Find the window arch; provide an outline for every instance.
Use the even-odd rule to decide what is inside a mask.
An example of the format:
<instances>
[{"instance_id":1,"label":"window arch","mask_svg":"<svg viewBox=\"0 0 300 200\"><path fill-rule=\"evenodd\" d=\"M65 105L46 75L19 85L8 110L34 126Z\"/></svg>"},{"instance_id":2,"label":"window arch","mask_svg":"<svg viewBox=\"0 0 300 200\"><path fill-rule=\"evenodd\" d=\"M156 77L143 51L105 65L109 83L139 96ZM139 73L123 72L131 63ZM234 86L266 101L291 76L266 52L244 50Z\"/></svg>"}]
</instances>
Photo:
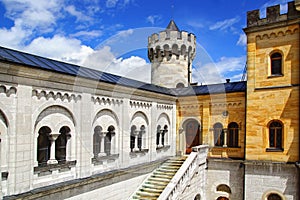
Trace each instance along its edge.
<instances>
[{"instance_id":1,"label":"window arch","mask_svg":"<svg viewBox=\"0 0 300 200\"><path fill-rule=\"evenodd\" d=\"M181 82L179 83L177 83L176 88L184 88L185 87L183 83Z\"/></svg>"},{"instance_id":2,"label":"window arch","mask_svg":"<svg viewBox=\"0 0 300 200\"><path fill-rule=\"evenodd\" d=\"M40 128L38 132L39 134L37 140L37 157L38 165L41 166L46 165L48 160L50 159L50 153L51 143L49 139L49 134L51 133L51 129L49 127L45 126L44 126Z\"/></svg>"},{"instance_id":3,"label":"window arch","mask_svg":"<svg viewBox=\"0 0 300 200\"><path fill-rule=\"evenodd\" d=\"M282 75L282 54L278 52L274 52L276 53L271 54L270 58L271 60L271 75Z\"/></svg>"},{"instance_id":4,"label":"window arch","mask_svg":"<svg viewBox=\"0 0 300 200\"><path fill-rule=\"evenodd\" d=\"M267 200L282 200L282 197L279 195L275 193L272 193L268 195Z\"/></svg>"},{"instance_id":5,"label":"window arch","mask_svg":"<svg viewBox=\"0 0 300 200\"><path fill-rule=\"evenodd\" d=\"M225 192L229 194L231 194L231 190L229 186L224 184L221 184L217 186L216 191Z\"/></svg>"},{"instance_id":6,"label":"window arch","mask_svg":"<svg viewBox=\"0 0 300 200\"><path fill-rule=\"evenodd\" d=\"M231 122L228 126L228 137L227 135L228 139L227 142L229 147L238 147L238 143L239 129L239 125L235 122Z\"/></svg>"},{"instance_id":7,"label":"window arch","mask_svg":"<svg viewBox=\"0 0 300 200\"><path fill-rule=\"evenodd\" d=\"M214 133L214 140L215 146L223 146L224 144L224 135L223 126L222 124L218 122L219 123L215 123L213 127Z\"/></svg>"},{"instance_id":8,"label":"window arch","mask_svg":"<svg viewBox=\"0 0 300 200\"><path fill-rule=\"evenodd\" d=\"M283 149L283 125L280 121L276 120L272 121L271 121L269 125L269 148L278 149L284 150Z\"/></svg>"}]
</instances>

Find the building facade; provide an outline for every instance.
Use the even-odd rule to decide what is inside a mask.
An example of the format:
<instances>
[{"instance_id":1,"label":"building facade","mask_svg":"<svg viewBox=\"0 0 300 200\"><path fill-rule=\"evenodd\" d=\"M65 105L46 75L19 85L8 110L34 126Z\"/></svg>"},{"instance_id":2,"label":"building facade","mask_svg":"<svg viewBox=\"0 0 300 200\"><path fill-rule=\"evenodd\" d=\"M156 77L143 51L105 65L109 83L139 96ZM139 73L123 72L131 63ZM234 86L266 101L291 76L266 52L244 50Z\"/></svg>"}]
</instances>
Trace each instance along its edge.
<instances>
[{"instance_id":1,"label":"building facade","mask_svg":"<svg viewBox=\"0 0 300 200\"><path fill-rule=\"evenodd\" d=\"M300 199L299 146L299 46L300 2L288 2L288 10L286 14L281 14L279 5L268 7L266 18L261 18L258 10L247 12L247 26L244 30L247 36L247 81L233 82L228 81L219 84L198 86L191 83L191 72L192 62L195 55L195 36L179 29L172 19L166 30L152 35L148 39L148 56L152 64L152 85L109 74L1 47L0 52L0 159L1 172L0 197L6 199L20 199L24 198L41 199L59 198L64 199L97 198L100 192L103 199L127 199L139 186L148 174L167 158L177 155L190 155L193 147L205 144L209 146L206 168L199 172L200 176L191 177L190 189L183 191L181 196L197 199L232 199L291 200ZM201 192L197 192L197 185L201 185Z\"/></svg>"}]
</instances>

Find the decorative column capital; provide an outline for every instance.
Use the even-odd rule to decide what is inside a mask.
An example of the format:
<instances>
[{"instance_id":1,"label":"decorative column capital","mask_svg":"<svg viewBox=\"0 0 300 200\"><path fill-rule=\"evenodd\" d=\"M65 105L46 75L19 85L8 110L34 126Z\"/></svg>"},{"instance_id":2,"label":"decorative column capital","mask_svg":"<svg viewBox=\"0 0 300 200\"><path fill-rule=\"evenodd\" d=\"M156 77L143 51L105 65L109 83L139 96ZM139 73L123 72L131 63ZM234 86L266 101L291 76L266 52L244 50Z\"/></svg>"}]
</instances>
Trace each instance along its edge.
<instances>
[{"instance_id":1,"label":"decorative column capital","mask_svg":"<svg viewBox=\"0 0 300 200\"><path fill-rule=\"evenodd\" d=\"M60 134L61 133L51 133L50 135L49 133L49 137L48 135L49 140L54 141L57 139Z\"/></svg>"}]
</instances>

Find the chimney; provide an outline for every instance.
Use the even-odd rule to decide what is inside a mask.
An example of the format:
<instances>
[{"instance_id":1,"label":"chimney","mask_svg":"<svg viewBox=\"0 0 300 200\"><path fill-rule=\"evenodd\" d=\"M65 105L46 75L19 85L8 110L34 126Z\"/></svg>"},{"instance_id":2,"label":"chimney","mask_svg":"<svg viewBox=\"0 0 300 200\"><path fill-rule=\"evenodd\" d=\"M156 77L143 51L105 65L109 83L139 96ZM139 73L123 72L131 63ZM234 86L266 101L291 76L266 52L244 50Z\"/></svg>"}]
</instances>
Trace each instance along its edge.
<instances>
[{"instance_id":1,"label":"chimney","mask_svg":"<svg viewBox=\"0 0 300 200\"><path fill-rule=\"evenodd\" d=\"M230 79L226 79L226 83L230 83Z\"/></svg>"}]
</instances>

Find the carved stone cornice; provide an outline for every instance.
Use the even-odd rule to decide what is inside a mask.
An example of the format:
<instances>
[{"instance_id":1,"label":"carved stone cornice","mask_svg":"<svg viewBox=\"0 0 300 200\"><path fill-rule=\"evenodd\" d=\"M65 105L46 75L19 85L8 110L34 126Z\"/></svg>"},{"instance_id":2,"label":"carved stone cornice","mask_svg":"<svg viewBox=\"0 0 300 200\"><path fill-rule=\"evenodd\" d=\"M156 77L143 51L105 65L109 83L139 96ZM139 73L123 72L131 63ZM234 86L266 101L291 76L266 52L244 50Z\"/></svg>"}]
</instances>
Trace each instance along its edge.
<instances>
[{"instance_id":1,"label":"carved stone cornice","mask_svg":"<svg viewBox=\"0 0 300 200\"><path fill-rule=\"evenodd\" d=\"M117 99L109 97L99 97L93 96L92 98L91 96L91 101L95 104L99 103L97 104L101 105L119 105L123 104L123 100L121 99Z\"/></svg>"},{"instance_id":2,"label":"carved stone cornice","mask_svg":"<svg viewBox=\"0 0 300 200\"><path fill-rule=\"evenodd\" d=\"M69 93L69 92L51 91L42 90L34 89L32 91L32 97L36 97L39 100L43 98L45 98L47 100L51 99L56 100L67 101L69 102L74 101L76 102L81 100L81 95Z\"/></svg>"},{"instance_id":3,"label":"carved stone cornice","mask_svg":"<svg viewBox=\"0 0 300 200\"><path fill-rule=\"evenodd\" d=\"M3 85L5 84L0 84L0 94L4 94L8 97L9 97L14 94L14 96L17 92L17 88L13 86Z\"/></svg>"}]
</instances>

